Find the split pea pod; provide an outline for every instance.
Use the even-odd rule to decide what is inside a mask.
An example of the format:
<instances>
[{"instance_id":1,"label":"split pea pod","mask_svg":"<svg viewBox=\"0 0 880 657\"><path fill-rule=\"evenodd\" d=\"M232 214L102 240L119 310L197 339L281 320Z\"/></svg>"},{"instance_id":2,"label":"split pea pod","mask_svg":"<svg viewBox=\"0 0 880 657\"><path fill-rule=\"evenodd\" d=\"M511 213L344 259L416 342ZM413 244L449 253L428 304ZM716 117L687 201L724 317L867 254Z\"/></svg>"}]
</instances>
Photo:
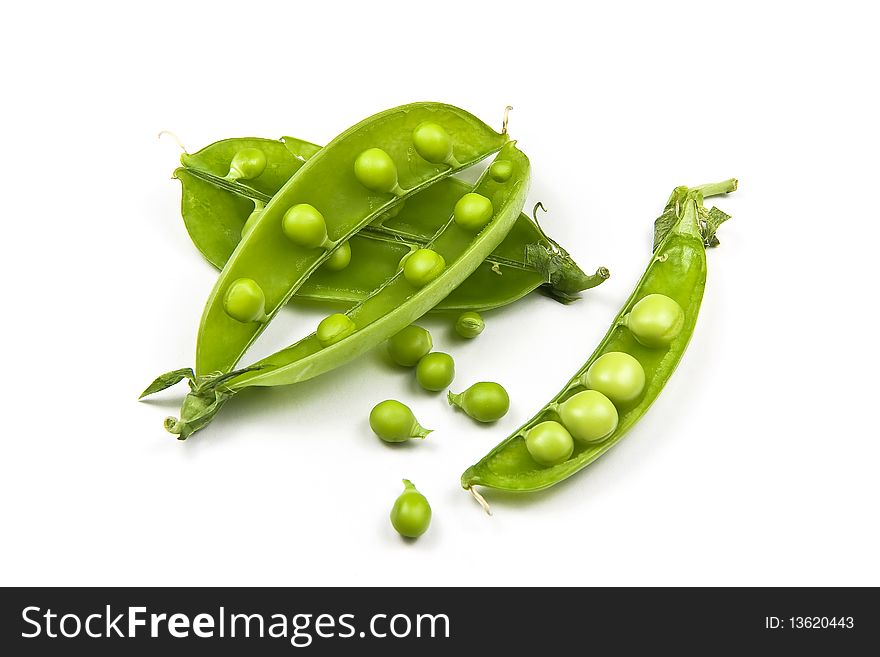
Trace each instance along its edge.
<instances>
[{"instance_id":1,"label":"split pea pod","mask_svg":"<svg viewBox=\"0 0 880 657\"><path fill-rule=\"evenodd\" d=\"M499 245L516 221L528 192L530 165L525 155L510 141L498 154L498 161L510 163L511 175L500 183L485 173L473 191L491 202L492 214L481 228L463 227L465 217L454 212L425 248L443 261L444 265L431 273L430 280L411 281L403 267L369 297L344 314L331 315L327 320L340 329L338 340L320 340L314 333L287 348L269 356L241 371L198 376L190 370L178 370L159 377L143 394L151 394L188 378L191 391L184 402L180 418L168 418L166 428L182 440L207 424L227 400L242 389L250 387L286 385L308 380L352 360L397 333L427 312L456 287Z\"/></svg>"},{"instance_id":2,"label":"split pea pod","mask_svg":"<svg viewBox=\"0 0 880 657\"><path fill-rule=\"evenodd\" d=\"M461 475L461 484L466 489L478 486L514 491L532 491L547 488L578 472L613 447L646 412L675 370L693 333L706 282L706 246L716 245L715 228L728 217L716 209L705 211L703 198L736 190L736 180L691 189L678 187L655 225L655 250L649 266L598 347L560 392L532 418Z\"/></svg>"},{"instance_id":3,"label":"split pea pod","mask_svg":"<svg viewBox=\"0 0 880 657\"><path fill-rule=\"evenodd\" d=\"M182 158L182 166L173 173L182 185L181 213L187 230L194 244L211 264L222 269L242 237L285 181L283 174L293 175L321 147L292 137L284 137L282 141L248 138L222 140ZM455 204L472 187L466 182L451 177L440 181L415 195L372 225L364 227L345 244L348 254L344 267L331 268L332 259L316 270L298 289L294 298L313 300L350 307L364 299L395 270L400 259L426 243L452 212ZM604 267L592 275L585 274L562 247L546 236L535 222L522 213L511 232L487 260L466 280L433 310L440 311L488 310L512 303L538 288L565 304L577 298L577 293L603 282L609 275ZM261 148L268 163L264 173L252 180L228 180L228 172L241 151ZM265 179L272 173L271 182Z\"/></svg>"},{"instance_id":4,"label":"split pea pod","mask_svg":"<svg viewBox=\"0 0 880 657\"><path fill-rule=\"evenodd\" d=\"M509 138L496 132L465 110L437 103L416 103L381 112L349 128L304 163L267 204L226 263L204 308L197 341L196 374L230 371L276 313L322 263L330 257L332 251L365 226L423 188L498 151ZM254 282L262 291L266 306L259 320L240 322L228 308L229 291L243 278ZM427 122L441 126L453 154L443 162L435 163L413 152L415 129Z\"/></svg>"}]
</instances>

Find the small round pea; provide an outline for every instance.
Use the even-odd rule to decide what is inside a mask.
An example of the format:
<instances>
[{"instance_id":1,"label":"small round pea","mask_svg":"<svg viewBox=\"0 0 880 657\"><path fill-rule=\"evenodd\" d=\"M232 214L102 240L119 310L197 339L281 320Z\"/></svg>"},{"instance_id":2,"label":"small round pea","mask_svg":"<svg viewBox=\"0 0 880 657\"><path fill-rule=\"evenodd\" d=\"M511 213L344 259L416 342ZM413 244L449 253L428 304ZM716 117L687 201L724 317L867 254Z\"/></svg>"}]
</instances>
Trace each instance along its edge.
<instances>
[{"instance_id":1,"label":"small round pea","mask_svg":"<svg viewBox=\"0 0 880 657\"><path fill-rule=\"evenodd\" d=\"M445 260L441 255L430 249L419 249L407 256L403 264L403 276L411 285L417 288L423 287L432 281L444 271L446 265Z\"/></svg>"},{"instance_id":2,"label":"small round pea","mask_svg":"<svg viewBox=\"0 0 880 657\"><path fill-rule=\"evenodd\" d=\"M387 152L378 148L371 148L362 152L355 160L354 169L355 176L362 185L372 191L384 193L402 193L398 183L398 175L396 165Z\"/></svg>"},{"instance_id":3,"label":"small round pea","mask_svg":"<svg viewBox=\"0 0 880 657\"><path fill-rule=\"evenodd\" d=\"M455 325L455 330L458 335L464 338L471 339L476 337L485 329L485 322L479 313L470 311L461 314L457 319Z\"/></svg>"},{"instance_id":4,"label":"small round pea","mask_svg":"<svg viewBox=\"0 0 880 657\"><path fill-rule=\"evenodd\" d=\"M325 246L329 243L325 219L321 213L313 206L305 203L292 206L285 213L282 220L282 229L287 238L299 246L310 249Z\"/></svg>"},{"instance_id":5,"label":"small round pea","mask_svg":"<svg viewBox=\"0 0 880 657\"><path fill-rule=\"evenodd\" d=\"M461 197L455 205L453 214L455 223L468 231L477 232L483 229L490 221L494 213L492 202L486 197L476 193L470 192Z\"/></svg>"},{"instance_id":6,"label":"small round pea","mask_svg":"<svg viewBox=\"0 0 880 657\"><path fill-rule=\"evenodd\" d=\"M257 321L261 322L266 321L267 317L265 310L265 295L260 286L253 280L249 278L241 278L234 281L229 287L224 297L224 309L229 316L238 321L244 323Z\"/></svg>"},{"instance_id":7,"label":"small round pea","mask_svg":"<svg viewBox=\"0 0 880 657\"><path fill-rule=\"evenodd\" d=\"M426 121L417 126L412 134L413 145L420 156L431 163L437 164L448 163L453 157L453 147L451 138L444 128L436 123Z\"/></svg>"},{"instance_id":8,"label":"small round pea","mask_svg":"<svg viewBox=\"0 0 880 657\"><path fill-rule=\"evenodd\" d=\"M398 401L389 399L379 403L371 410L369 418L370 427L376 435L384 441L393 443L404 442L413 438L424 438L432 431L421 426L416 419L410 408Z\"/></svg>"},{"instance_id":9,"label":"small round pea","mask_svg":"<svg viewBox=\"0 0 880 657\"><path fill-rule=\"evenodd\" d=\"M266 157L262 150L255 148L245 148L236 152L230 164L229 172L225 178L231 181L235 181L240 179L249 180L257 177L262 174L266 167L267 161Z\"/></svg>"},{"instance_id":10,"label":"small round pea","mask_svg":"<svg viewBox=\"0 0 880 657\"><path fill-rule=\"evenodd\" d=\"M578 393L568 399L559 406L558 411L562 425L569 431L573 438L581 442L589 443L602 441L613 433L618 424L618 411L611 401L603 394L595 390L586 390Z\"/></svg>"},{"instance_id":11,"label":"small round pea","mask_svg":"<svg viewBox=\"0 0 880 657\"><path fill-rule=\"evenodd\" d=\"M324 268L330 271L341 271L349 266L351 259L351 248L349 242L347 241L339 245L329 256L323 264Z\"/></svg>"},{"instance_id":12,"label":"small round pea","mask_svg":"<svg viewBox=\"0 0 880 657\"><path fill-rule=\"evenodd\" d=\"M544 421L533 427L527 432L525 440L526 446L529 453L535 461L542 465L549 466L556 465L569 459L573 451L573 440L571 434L560 423L553 421Z\"/></svg>"},{"instance_id":13,"label":"small round pea","mask_svg":"<svg viewBox=\"0 0 880 657\"><path fill-rule=\"evenodd\" d=\"M448 401L450 405L460 408L470 417L480 422L493 422L501 418L508 412L510 404L508 393L500 384L493 382L480 382L473 385L462 393L457 394L448 392Z\"/></svg>"},{"instance_id":14,"label":"small round pea","mask_svg":"<svg viewBox=\"0 0 880 657\"><path fill-rule=\"evenodd\" d=\"M316 336L318 341L322 347L327 347L338 342L352 334L356 329L354 322L347 315L340 313L334 313L323 319L318 325L316 332Z\"/></svg>"},{"instance_id":15,"label":"small round pea","mask_svg":"<svg viewBox=\"0 0 880 657\"><path fill-rule=\"evenodd\" d=\"M501 183L505 182L510 179L513 171L512 162L505 160L496 160L489 168L489 176L495 181Z\"/></svg>"},{"instance_id":16,"label":"small round pea","mask_svg":"<svg viewBox=\"0 0 880 657\"><path fill-rule=\"evenodd\" d=\"M387 343L388 354L397 364L408 367L415 366L427 354L431 351L433 344L431 334L425 329L416 325L409 325L390 338Z\"/></svg>"},{"instance_id":17,"label":"small round pea","mask_svg":"<svg viewBox=\"0 0 880 657\"><path fill-rule=\"evenodd\" d=\"M263 212L264 206L265 205L261 204L254 209L248 217L241 230L241 237L244 238L248 234Z\"/></svg>"},{"instance_id":18,"label":"small round pea","mask_svg":"<svg viewBox=\"0 0 880 657\"><path fill-rule=\"evenodd\" d=\"M684 311L676 301L665 295L659 294L649 294L637 302L625 319L625 323L632 333L636 340L645 346L653 348L667 347L680 333L684 324Z\"/></svg>"},{"instance_id":19,"label":"small round pea","mask_svg":"<svg viewBox=\"0 0 880 657\"><path fill-rule=\"evenodd\" d=\"M390 514L390 521L395 530L402 536L409 538L417 538L426 532L431 522L432 512L430 505L425 497L415 487L410 480L404 479L403 482L405 487L403 492L395 501Z\"/></svg>"},{"instance_id":20,"label":"small round pea","mask_svg":"<svg viewBox=\"0 0 880 657\"><path fill-rule=\"evenodd\" d=\"M631 355L621 352L609 352L601 356L592 364L583 377L583 383L585 387L602 393L616 404L631 402L640 396L645 386L645 373L641 364Z\"/></svg>"},{"instance_id":21,"label":"small round pea","mask_svg":"<svg viewBox=\"0 0 880 657\"><path fill-rule=\"evenodd\" d=\"M453 380L455 375L454 360L449 354L441 352L433 352L424 356L418 363L416 369L416 377L419 384L425 389L431 391L440 391L448 387Z\"/></svg>"}]
</instances>

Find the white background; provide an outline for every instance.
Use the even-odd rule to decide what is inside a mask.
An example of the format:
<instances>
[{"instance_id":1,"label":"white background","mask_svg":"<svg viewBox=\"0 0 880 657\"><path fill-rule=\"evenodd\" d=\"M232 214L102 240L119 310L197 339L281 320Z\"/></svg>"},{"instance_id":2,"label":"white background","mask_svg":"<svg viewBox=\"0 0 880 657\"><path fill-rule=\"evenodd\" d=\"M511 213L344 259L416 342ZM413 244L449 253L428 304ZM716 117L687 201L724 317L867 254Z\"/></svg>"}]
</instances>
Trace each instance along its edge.
<instances>
[{"instance_id":1,"label":"white background","mask_svg":"<svg viewBox=\"0 0 880 657\"><path fill-rule=\"evenodd\" d=\"M6 8L0 35L3 325L0 582L4 584L212 585L463 584L879 585L877 278L878 196L877 16L869 3L691 3L445 2L154 3L19 3ZM587 270L607 264L613 278L569 308L537 295L488 315L486 333L468 345L452 342L447 318L425 319L438 347L457 359L456 390L482 378L503 382L513 398L510 414L493 427L477 426L413 384L413 372L389 367L380 351L302 386L253 392L230 403L210 428L182 444L162 430L162 418L177 411L183 386L142 404L136 395L159 372L192 364L197 321L216 275L191 246L179 217L179 184L170 178L180 152L156 133L171 128L191 151L223 137L295 135L321 143L375 111L415 100L440 100L462 106L497 126L506 103L515 106L509 129L534 164L530 204L540 199L550 211L545 226ZM654 408L620 445L598 462L548 493L515 497L486 493L496 515L488 519L457 483L461 472L537 410L589 355L648 261L652 223L672 188L733 177L740 179L740 192L715 202L734 217L720 232L721 247L710 252L707 294L691 348ZM402 398L435 433L423 443L390 449L371 435L366 419L373 404L387 397ZM407 545L391 529L387 514L405 476L414 480L434 506L434 523L423 539ZM300 306L275 322L252 356L265 354L308 332L325 311Z\"/></svg>"}]
</instances>

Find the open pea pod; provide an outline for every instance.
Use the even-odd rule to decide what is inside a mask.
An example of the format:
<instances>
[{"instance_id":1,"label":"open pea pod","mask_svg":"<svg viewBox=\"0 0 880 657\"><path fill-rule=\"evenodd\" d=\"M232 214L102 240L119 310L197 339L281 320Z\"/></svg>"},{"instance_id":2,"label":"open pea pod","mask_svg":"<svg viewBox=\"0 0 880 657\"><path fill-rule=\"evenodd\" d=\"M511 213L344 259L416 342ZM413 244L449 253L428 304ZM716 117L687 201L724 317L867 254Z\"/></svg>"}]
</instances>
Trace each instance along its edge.
<instances>
[{"instance_id":1,"label":"open pea pod","mask_svg":"<svg viewBox=\"0 0 880 657\"><path fill-rule=\"evenodd\" d=\"M655 225L655 250L646 271L597 348L561 391L533 417L462 474L461 483L466 490L478 485L512 491L532 491L547 488L578 472L617 444L644 415L677 367L694 330L706 283L706 246L716 246L715 229L728 216L714 208L707 212L703 206L703 198L736 190L736 180L691 189L678 187Z\"/></svg>"},{"instance_id":2,"label":"open pea pod","mask_svg":"<svg viewBox=\"0 0 880 657\"><path fill-rule=\"evenodd\" d=\"M226 263L205 306L197 339L196 374L230 371L275 314L286 303L316 269L346 240L397 204L440 179L477 162L500 149L508 139L462 109L436 103L415 103L382 112L361 122L339 135L302 165L259 214ZM414 131L427 124L436 138L425 147L425 140L414 141ZM443 159L437 158L436 143L446 148Z\"/></svg>"},{"instance_id":3,"label":"open pea pod","mask_svg":"<svg viewBox=\"0 0 880 657\"><path fill-rule=\"evenodd\" d=\"M249 220L261 211L286 180L284 174L292 175L321 147L293 137L283 137L283 142L252 138L228 139L212 144L192 155L184 155L174 175L182 184L181 210L186 228L194 243L210 263L221 269L234 251ZM379 224L367 226L349 240L351 260L345 268L320 267L301 286L293 297L350 306L363 300L395 270L401 257L425 244L449 216L455 203L470 187L469 183L451 177L440 181L415 195ZM577 298L577 293L599 284L608 278L608 270L602 267L593 275L586 275L565 251L525 215L521 214L509 235L480 267L433 310L441 312L484 311L514 302L539 287L550 296L566 304ZM267 161L265 171L251 181L228 181L227 176L238 153L252 148L261 148Z\"/></svg>"},{"instance_id":4,"label":"open pea pod","mask_svg":"<svg viewBox=\"0 0 880 657\"><path fill-rule=\"evenodd\" d=\"M320 325L317 331L287 348L269 356L240 371L197 376L190 370L178 370L159 377L141 396L149 395L187 378L191 390L183 404L180 418L166 419L166 428L182 440L205 426L229 398L244 388L293 384L312 378L352 360L388 338L430 310L452 290L459 286L501 242L514 225L527 195L530 169L528 158L510 142L502 148L497 160L509 163L511 175L503 181L498 181L485 174L468 197L488 211L480 217L481 225L465 222L457 208L422 251L413 254L404 266L368 297L344 314L332 315ZM412 259L427 252L431 254L429 270L409 267ZM323 330L324 325L332 326L329 331Z\"/></svg>"}]
</instances>

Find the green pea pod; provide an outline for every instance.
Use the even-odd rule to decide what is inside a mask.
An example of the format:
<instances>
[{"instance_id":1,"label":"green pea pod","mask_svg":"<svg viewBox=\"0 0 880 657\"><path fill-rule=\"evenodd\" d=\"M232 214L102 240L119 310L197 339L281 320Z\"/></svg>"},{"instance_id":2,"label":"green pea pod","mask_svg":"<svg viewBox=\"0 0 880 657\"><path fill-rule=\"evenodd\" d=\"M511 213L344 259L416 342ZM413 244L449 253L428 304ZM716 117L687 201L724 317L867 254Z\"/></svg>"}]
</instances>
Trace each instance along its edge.
<instances>
[{"instance_id":1,"label":"green pea pod","mask_svg":"<svg viewBox=\"0 0 880 657\"><path fill-rule=\"evenodd\" d=\"M265 181L266 172L251 183L226 181L225 177L236 154L244 148L260 148L265 152L269 169L292 174L321 147L293 137L283 137L283 142L253 138L229 139L214 143L190 156L185 155L174 175L182 184L182 214L187 231L196 246L211 264L221 270L241 239L242 229L255 212L260 212L285 181L278 175L272 177L279 187L273 190ZM400 259L408 252L424 245L449 216L455 203L471 186L456 178L447 178L413 196L395 216L382 219L381 223L365 227L349 241L353 255L350 265L339 271L319 267L300 287L294 298L351 306L363 300L395 270ZM607 280L608 270L602 267L593 275L585 274L562 247L546 236L536 223L522 213L510 234L478 269L433 310L440 312L483 311L512 303L539 287L558 301L568 303L577 298L577 293ZM258 182L261 191L253 189Z\"/></svg>"},{"instance_id":2,"label":"green pea pod","mask_svg":"<svg viewBox=\"0 0 880 657\"><path fill-rule=\"evenodd\" d=\"M317 154L309 158L270 201L227 261L205 306L198 335L195 374L230 371L276 313L329 256L334 248L402 201L440 179L477 162L500 149L508 139L463 110L439 103L415 103L382 112L361 122L339 135ZM435 164L413 153L413 131L427 120L443 127L449 138L454 158L448 163ZM246 315L255 321L240 321L241 313L228 311L227 301L242 280L261 292L264 310Z\"/></svg>"},{"instance_id":3,"label":"green pea pod","mask_svg":"<svg viewBox=\"0 0 880 657\"><path fill-rule=\"evenodd\" d=\"M345 316L353 327L339 340L325 347L314 333L287 348L265 358L242 371L193 377L188 370L177 370L160 377L146 390L151 394L174 384L183 377L190 378L191 391L182 408L181 417L166 420L166 428L182 440L204 426L230 397L247 387L287 385L307 380L338 367L371 349L413 322L431 309L452 290L459 286L501 242L515 223L528 192L530 166L526 156L511 141L501 149L497 160L510 163L511 176L502 182L494 180L487 174L482 177L473 191L492 201L493 216L481 231L474 232L461 227L452 216L429 242L430 250L446 264L432 280L421 286L413 285L407 277L405 269L396 273L366 299L348 311ZM192 417L187 413L195 408ZM197 397L197 403L188 398Z\"/></svg>"},{"instance_id":4,"label":"green pea pod","mask_svg":"<svg viewBox=\"0 0 880 657\"><path fill-rule=\"evenodd\" d=\"M613 447L644 414L660 393L681 359L695 327L706 281L705 247L712 244L719 214L705 211L703 198L736 190L736 180L721 183L692 189L681 187L676 189L656 227L656 248L646 271L595 351L559 393L533 417L462 475L461 482L465 490L477 485L512 491L532 491L547 488L578 472ZM586 389L600 390L613 401L619 416L611 433L584 441L572 440L567 431L558 431L561 423L575 435L578 425L561 410L565 401ZM635 305L649 295L666 297L664 309L680 307L683 316L668 322L667 340L658 339L650 348L638 340L628 319ZM539 425L554 427L562 437L561 462L543 465L536 460L527 443L530 430ZM600 373L607 379L601 379L593 365L610 353L615 366ZM651 330L664 317L655 317L645 330ZM564 441L570 442L566 453ZM534 456L543 456L535 449Z\"/></svg>"}]
</instances>

